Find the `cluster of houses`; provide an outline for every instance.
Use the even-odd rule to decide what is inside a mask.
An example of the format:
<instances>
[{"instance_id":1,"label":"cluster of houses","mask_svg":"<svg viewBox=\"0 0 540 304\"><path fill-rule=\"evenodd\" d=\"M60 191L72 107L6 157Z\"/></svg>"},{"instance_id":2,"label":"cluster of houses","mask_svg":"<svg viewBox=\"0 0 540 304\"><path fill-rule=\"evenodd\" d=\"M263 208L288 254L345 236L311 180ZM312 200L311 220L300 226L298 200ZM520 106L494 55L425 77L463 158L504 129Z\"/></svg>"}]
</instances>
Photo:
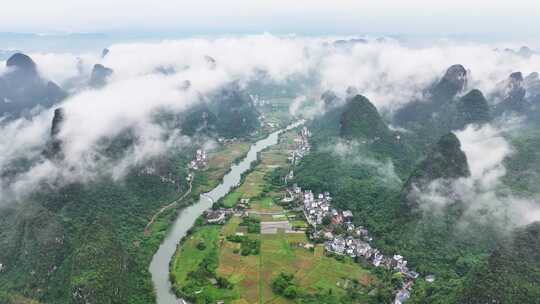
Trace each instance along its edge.
<instances>
[{"instance_id":1,"label":"cluster of houses","mask_svg":"<svg viewBox=\"0 0 540 304\"><path fill-rule=\"evenodd\" d=\"M208 164L208 160L206 151L203 149L197 149L195 157L190 163L189 166L190 169L197 170L201 169L207 166Z\"/></svg>"},{"instance_id":2,"label":"cluster of houses","mask_svg":"<svg viewBox=\"0 0 540 304\"><path fill-rule=\"evenodd\" d=\"M139 171L139 175L158 175L161 181L161 182L166 183L176 184L177 182L174 175L170 172L165 175L159 175L158 171L154 165L148 165L143 168Z\"/></svg>"},{"instance_id":3,"label":"cluster of houses","mask_svg":"<svg viewBox=\"0 0 540 304\"><path fill-rule=\"evenodd\" d=\"M294 140L295 144L295 148L290 154L288 159L294 167L310 150L311 148L309 141L311 134L307 127L304 126L299 133L299 134Z\"/></svg>"},{"instance_id":4,"label":"cluster of houses","mask_svg":"<svg viewBox=\"0 0 540 304\"><path fill-rule=\"evenodd\" d=\"M207 211L205 211L204 216L206 223L211 224L221 224L225 223L226 220L228 215L232 213L232 210L227 208L219 208L221 209L213 210L211 209Z\"/></svg>"},{"instance_id":5,"label":"cluster of houses","mask_svg":"<svg viewBox=\"0 0 540 304\"><path fill-rule=\"evenodd\" d=\"M205 168L208 164L208 157L206 151L203 149L197 149L196 152L195 157L188 165L188 169L196 171ZM188 172L186 179L189 182L193 181L194 177L194 173L192 172Z\"/></svg>"},{"instance_id":6,"label":"cluster of houses","mask_svg":"<svg viewBox=\"0 0 540 304\"><path fill-rule=\"evenodd\" d=\"M176 183L176 181L172 173L169 172L167 176L160 176L160 178L161 182L165 183L169 183L174 184Z\"/></svg>"},{"instance_id":7,"label":"cluster of houses","mask_svg":"<svg viewBox=\"0 0 540 304\"><path fill-rule=\"evenodd\" d=\"M218 143L228 145L226 144L231 144L236 142L237 141L239 140L235 137L231 138L218 137L217 139Z\"/></svg>"},{"instance_id":8,"label":"cluster of houses","mask_svg":"<svg viewBox=\"0 0 540 304\"><path fill-rule=\"evenodd\" d=\"M330 240L325 243L325 249L330 252L340 255L347 255L353 258L361 257L370 262L376 267L383 267L389 270L394 270L401 273L404 279L404 283L401 289L396 294L394 304L400 304L407 300L410 296L411 289L414 282L420 275L416 272L408 268L407 263L403 256L399 255L387 256L383 255L379 250L373 247L367 242L351 236L343 237L339 236Z\"/></svg>"},{"instance_id":9,"label":"cluster of houses","mask_svg":"<svg viewBox=\"0 0 540 304\"><path fill-rule=\"evenodd\" d=\"M337 236L325 242L325 249L330 252L341 255L347 255L353 258L358 257L362 257L372 263L376 267L383 267L390 270L391 269L398 271L406 278L414 280L420 275L407 267L407 261L401 255L385 256L377 249L372 247L369 242L370 237L367 236L367 231L361 239L357 237L363 234L358 232L365 229L360 229L358 230L354 230L354 236L349 236L345 237L341 236Z\"/></svg>"},{"instance_id":10,"label":"cluster of houses","mask_svg":"<svg viewBox=\"0 0 540 304\"><path fill-rule=\"evenodd\" d=\"M316 195L310 190L303 190L295 184L288 191L290 197L299 199L303 204L303 213L308 223L312 226L314 231L310 237L314 239L325 239L324 247L326 251L339 255L345 255L354 258L362 258L371 263L376 267L382 267L400 272L405 280L403 286L397 293L393 304L400 304L407 300L410 296L411 289L415 279L419 278L419 274L413 270L408 268L407 263L403 256L398 254L391 256L385 256L376 248L371 245L372 238L369 234L369 231L362 226L356 226L352 223L353 213L349 210L342 211L332 207L332 198L329 192L326 192ZM346 228L338 233L332 227L340 226ZM435 279L430 277L431 282Z\"/></svg>"},{"instance_id":11,"label":"cluster of houses","mask_svg":"<svg viewBox=\"0 0 540 304\"><path fill-rule=\"evenodd\" d=\"M211 209L204 212L204 219L207 224L224 224L230 215L235 215L245 217L249 215L247 211L249 208L249 199L242 198L233 208L225 208Z\"/></svg>"},{"instance_id":12,"label":"cluster of houses","mask_svg":"<svg viewBox=\"0 0 540 304\"><path fill-rule=\"evenodd\" d=\"M294 138L295 146L294 150L290 152L288 159L290 163L291 163L293 167L298 164L301 159L310 151L311 147L309 142L309 138L311 134L307 127L303 127L295 139ZM294 179L294 169L291 169L288 174L284 178L286 184L288 180Z\"/></svg>"},{"instance_id":13,"label":"cluster of houses","mask_svg":"<svg viewBox=\"0 0 540 304\"><path fill-rule=\"evenodd\" d=\"M327 191L323 194L319 194L316 198L311 190L302 191L297 185L293 186L293 192L297 195L301 195L303 202L303 209L304 215L308 223L316 229L318 225L322 225L325 217L331 218L332 222L341 223L343 222L343 215L335 209L331 208L331 203L332 198Z\"/></svg>"},{"instance_id":14,"label":"cluster of houses","mask_svg":"<svg viewBox=\"0 0 540 304\"><path fill-rule=\"evenodd\" d=\"M316 195L310 190L303 190L295 184L287 190L288 196L283 200L289 202L297 199L303 203L303 212L307 222L314 230L310 237L314 239L326 239L324 247L326 251L339 255L345 255L355 258L362 258L371 263L376 267L382 267L400 272L404 279L404 285L396 292L394 304L401 304L409 298L414 281L418 278L419 274L407 266L407 262L402 255L385 256L376 248L371 245L373 238L369 236L369 231L362 226L356 226L352 223L353 213L349 210L342 211L332 207L332 198L329 191ZM303 127L299 135L295 140L296 148L288 158L294 167L310 151L309 138L311 134L307 128ZM332 227L346 227L346 233L336 233ZM426 281L431 284L436 278L432 275L427 275ZM294 178L292 169L285 180ZM319 231L316 227L323 227Z\"/></svg>"},{"instance_id":15,"label":"cluster of houses","mask_svg":"<svg viewBox=\"0 0 540 304\"><path fill-rule=\"evenodd\" d=\"M262 113L259 117L259 118L263 125L265 125L272 129L279 127L279 124L269 121L265 115L263 114Z\"/></svg>"}]
</instances>

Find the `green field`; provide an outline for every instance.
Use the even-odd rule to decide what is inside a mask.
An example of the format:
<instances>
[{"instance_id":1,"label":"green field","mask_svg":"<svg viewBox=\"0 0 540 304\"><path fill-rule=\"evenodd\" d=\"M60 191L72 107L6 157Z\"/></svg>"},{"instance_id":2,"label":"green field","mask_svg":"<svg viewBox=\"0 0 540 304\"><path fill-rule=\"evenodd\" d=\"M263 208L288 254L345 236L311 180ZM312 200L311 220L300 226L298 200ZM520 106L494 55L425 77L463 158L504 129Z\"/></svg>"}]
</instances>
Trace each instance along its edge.
<instances>
[{"instance_id":1,"label":"green field","mask_svg":"<svg viewBox=\"0 0 540 304\"><path fill-rule=\"evenodd\" d=\"M344 290L337 286L338 281L357 280L367 287L373 280L368 271L363 269L351 260L339 261L334 258L321 255L319 248L315 251L296 246L299 242L306 243L307 239L304 234L278 232L277 234L252 235L261 240L261 252L259 256L242 256L235 252L237 245L226 241L220 249L217 274L226 278L234 285L234 289L241 298L249 303L272 303L276 302L287 303L292 301L274 294L271 287L272 280L282 272L294 274L298 284L305 292L327 291L331 289L334 294L344 293Z\"/></svg>"},{"instance_id":2,"label":"green field","mask_svg":"<svg viewBox=\"0 0 540 304\"><path fill-rule=\"evenodd\" d=\"M173 270L173 274L178 284L184 284L190 272L195 271L204 258L212 254L216 254L221 226L208 225L199 228L195 233L187 237L186 241L182 245L178 256L179 258L174 260L172 268ZM197 248L198 243L205 243L206 248L202 250Z\"/></svg>"},{"instance_id":3,"label":"green field","mask_svg":"<svg viewBox=\"0 0 540 304\"><path fill-rule=\"evenodd\" d=\"M242 198L243 194L242 192L235 190L233 190L233 191L223 198L222 204L226 207L230 208L232 207Z\"/></svg>"}]
</instances>

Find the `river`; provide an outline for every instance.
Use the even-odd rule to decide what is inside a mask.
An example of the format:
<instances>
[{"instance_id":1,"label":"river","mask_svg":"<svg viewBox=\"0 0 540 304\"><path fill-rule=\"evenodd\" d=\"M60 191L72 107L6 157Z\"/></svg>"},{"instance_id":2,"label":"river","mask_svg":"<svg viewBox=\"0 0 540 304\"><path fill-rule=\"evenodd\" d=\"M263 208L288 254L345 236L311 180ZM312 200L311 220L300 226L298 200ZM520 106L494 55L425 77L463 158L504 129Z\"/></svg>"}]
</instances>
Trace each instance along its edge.
<instances>
[{"instance_id":1,"label":"river","mask_svg":"<svg viewBox=\"0 0 540 304\"><path fill-rule=\"evenodd\" d=\"M290 125L284 129L272 133L267 137L253 144L245 157L239 163L231 165L231 170L224 176L222 182L216 187L210 191L201 195L198 202L181 210L178 215L164 240L153 257L149 268L152 278L158 304L175 304L179 302L171 288L171 283L169 279L169 264L176 250L177 245L187 232L193 225L195 221L203 212L211 207L213 203L226 195L229 191L240 183L242 173L250 169L251 164L257 159L257 154L266 148L278 143L279 135L281 133L301 125L304 121L300 121Z\"/></svg>"}]
</instances>

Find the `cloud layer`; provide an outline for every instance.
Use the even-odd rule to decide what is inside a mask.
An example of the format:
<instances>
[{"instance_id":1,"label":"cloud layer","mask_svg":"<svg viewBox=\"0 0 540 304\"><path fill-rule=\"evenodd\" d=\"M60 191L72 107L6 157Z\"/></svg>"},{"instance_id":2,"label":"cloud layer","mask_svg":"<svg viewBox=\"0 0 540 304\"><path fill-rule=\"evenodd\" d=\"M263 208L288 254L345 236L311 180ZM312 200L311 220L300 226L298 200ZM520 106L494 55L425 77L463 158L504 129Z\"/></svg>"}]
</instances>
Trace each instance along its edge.
<instances>
[{"instance_id":1,"label":"cloud layer","mask_svg":"<svg viewBox=\"0 0 540 304\"><path fill-rule=\"evenodd\" d=\"M462 150L465 152L471 173L471 176L450 181L436 180L431 183L426 191L420 194L420 207L425 211L439 213L446 207L459 201L463 204L464 212L461 217L460 225L465 226L471 223L486 223L495 224L500 228L506 230L517 225L526 225L536 221L540 221L540 206L531 197L519 197L511 192L502 180L506 173L503 161L514 153L513 148L502 134L517 126L515 122L499 122L495 124L489 124L481 126L471 125L465 129L456 133L462 145Z\"/></svg>"},{"instance_id":2,"label":"cloud layer","mask_svg":"<svg viewBox=\"0 0 540 304\"><path fill-rule=\"evenodd\" d=\"M65 162L61 165L43 159L41 154L49 137L52 110L43 111L33 117L0 124L0 168L7 168L18 159L31 159L35 165L15 181L2 179L2 193L24 193L40 182L57 180L59 176L67 180L83 180L92 176L102 164L114 176L120 178L128 167L165 152L176 145L186 144L187 139L171 131L155 121L155 113L164 109L174 112L181 112L204 96L233 81L245 84L263 74L270 83L301 87L292 106L294 111L304 111L298 104L316 104L315 112L320 112L320 94L330 88L343 97L347 87L354 86L380 109L394 109L419 95L424 88L441 76L447 67L455 63L462 63L473 72L472 86L489 91L516 69L526 73L540 70L540 55L525 58L502 52L495 52L492 45L459 45L448 43L427 48L411 48L389 39L340 47L333 46L333 37L281 37L264 34L260 35L209 39L198 38L147 43L116 44L109 47L110 53L103 59L100 54L38 53L30 54L37 64L42 75L71 90L71 96L61 104L66 114L66 119L59 137L63 140L65 149ZM94 161L100 152L100 140L111 138L128 130L137 138L135 148L119 163L98 163ZM108 85L100 89L90 89L84 86L95 63L100 63L114 70ZM187 90L182 86L187 79L191 85ZM215 59L215 65L209 62L207 55ZM156 71L160 69L170 71L167 75ZM310 79L308 87L302 82Z\"/></svg>"}]
</instances>

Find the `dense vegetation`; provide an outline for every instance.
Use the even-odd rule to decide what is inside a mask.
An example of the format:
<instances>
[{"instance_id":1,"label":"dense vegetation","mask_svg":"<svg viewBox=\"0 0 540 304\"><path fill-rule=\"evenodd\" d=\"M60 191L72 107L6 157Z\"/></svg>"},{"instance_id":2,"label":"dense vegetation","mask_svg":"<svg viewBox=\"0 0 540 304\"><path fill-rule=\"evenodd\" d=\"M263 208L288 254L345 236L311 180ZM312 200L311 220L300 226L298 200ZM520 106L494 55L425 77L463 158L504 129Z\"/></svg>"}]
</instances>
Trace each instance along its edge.
<instances>
[{"instance_id":1,"label":"dense vegetation","mask_svg":"<svg viewBox=\"0 0 540 304\"><path fill-rule=\"evenodd\" d=\"M85 183L72 182L60 187L55 185L45 185L22 204L4 206L0 213L0 262L3 266L0 272L0 296L3 302L14 302L21 298L34 299L44 303L150 303L154 301L153 289L148 268L151 259L175 214L173 209L158 217L147 234L145 228L153 214L182 195L189 188L185 181L188 164L195 152L196 145L173 151L168 151L166 155L131 168L126 177L118 182L105 173ZM258 128L258 114L248 101L232 93L228 97L226 112L215 125L221 129L220 135L207 132L194 122L192 129L183 130L197 140L199 133L236 137L245 136ZM114 139L103 139L101 152L112 160L121 160L137 139L127 130ZM59 115L55 115L49 146L45 150L44 156L62 163L61 142L56 142L54 137L60 127L61 120ZM190 127L190 115L175 117L165 113L159 113L157 117L164 124L180 126L185 119ZM197 195L200 186L209 182L216 183L219 176L209 170L209 176L197 174L192 195ZM236 129L228 125L238 119L246 123ZM22 171L29 162L22 161L20 166ZM2 174L18 174L16 169ZM183 203L190 203L189 197ZM225 111L224 107L216 110Z\"/></svg>"},{"instance_id":2,"label":"dense vegetation","mask_svg":"<svg viewBox=\"0 0 540 304\"><path fill-rule=\"evenodd\" d=\"M212 95L209 100L204 100L179 115L182 121L180 126L184 134L191 136L197 133L209 135L216 135L229 138L248 136L259 128L260 124L258 117L260 115L248 95L233 84L228 87Z\"/></svg>"},{"instance_id":3,"label":"dense vegetation","mask_svg":"<svg viewBox=\"0 0 540 304\"><path fill-rule=\"evenodd\" d=\"M540 223L536 222L525 228L517 230L509 237L501 242L486 261L483 261L470 277L464 288L464 292L461 299L461 303L468 303L472 304L481 303L534 303L540 298Z\"/></svg>"},{"instance_id":4,"label":"dense vegetation","mask_svg":"<svg viewBox=\"0 0 540 304\"><path fill-rule=\"evenodd\" d=\"M247 228L247 232L250 233L260 233L261 228L260 225L260 218L249 216L251 217L245 217L240 225L241 226L246 226Z\"/></svg>"},{"instance_id":5,"label":"dense vegetation","mask_svg":"<svg viewBox=\"0 0 540 304\"><path fill-rule=\"evenodd\" d=\"M506 223L492 223L484 210L476 210L486 221L461 222L463 207L459 204L451 204L433 213L418 209L418 198L410 195L413 185L422 190L433 180L449 180L470 175L466 157L457 138L452 132L471 124L483 124L511 113L525 115L524 127L504 133L516 150L505 162L504 192L534 199L540 192L537 181L540 176L540 145L538 95L526 94L521 74L513 73L504 84L499 95L487 97L501 101L496 107L490 105L481 91L467 88L467 71L461 65L454 65L417 100L409 103L397 112L392 123L409 131L393 131L388 125L388 121L365 96L357 95L340 104L335 94L325 93L326 112L309 123L313 148L296 169L294 182L315 192L330 191L338 208L353 210L355 224L368 227L376 245L387 254L402 254L421 275L434 274L436 279L433 283L418 279L410 303L536 303L540 295L539 256L540 226L536 223L507 234L499 228ZM194 146L132 169L121 183L105 175L86 183L73 182L59 188L45 185L21 204L4 207L0 210L0 302L15 303L37 300L44 303L152 303L154 296L147 267L175 213L171 211L158 219L147 236L143 233L148 220L159 208L175 199L186 190L186 166ZM260 130L259 114L250 97L233 84L174 118L174 124L187 136L244 137ZM219 231L214 225L194 230L195 244L190 249L191 265L177 265L186 272L172 275L173 280L189 280L177 293L197 303L214 302L232 290L231 282L217 275L218 259L217 242ZM272 282L273 292L299 303L378 303L392 301L394 288L386 287L366 288L353 281L344 293L336 294L331 287L304 292L293 274L280 273ZM65 96L53 83L42 82L35 74L33 63L23 56L10 63L40 82L29 82L26 90L35 104L34 94L51 96L43 100L43 106L50 106ZM275 198L263 197L281 186L288 169L280 168L264 174L264 184L253 199L270 204ZM228 235L226 241L240 244L235 254L249 258L261 255L261 240L242 235ZM113 159L119 159L135 140L127 129L118 139L104 139L104 152ZM403 280L389 272L375 270L378 280L399 287ZM239 224L252 234L260 234L260 219L247 218ZM2 89L21 73L0 78L0 91L7 92L4 98L27 98ZM196 175L194 189L216 181L215 175ZM49 150L44 151L49 158L61 151L61 142L54 142L54 125ZM244 194L236 191L223 204L230 207ZM265 87L263 74L260 79L248 86ZM260 96L270 96L272 90L267 86ZM283 89L283 97L299 87ZM286 113L289 104L276 101ZM162 114L164 124L174 115ZM162 176L173 177L172 182L163 182ZM1 173L7 176L17 173L6 170ZM202 287L209 288L209 292L197 293ZM145 165L156 170L146 174ZM27 160L22 160L19 166L28 166ZM15 109L13 113L20 114L23 109ZM454 198L450 190L446 198ZM377 290L367 296L367 290Z\"/></svg>"},{"instance_id":6,"label":"dense vegetation","mask_svg":"<svg viewBox=\"0 0 540 304\"><path fill-rule=\"evenodd\" d=\"M287 298L293 299L298 296L298 288L293 281L294 275L284 273L280 273L277 278L276 277L272 283L272 288L275 293L283 296Z\"/></svg>"},{"instance_id":7,"label":"dense vegetation","mask_svg":"<svg viewBox=\"0 0 540 304\"><path fill-rule=\"evenodd\" d=\"M402 201L407 203L409 209L416 207L418 199L415 194L417 192L425 192L430 183L436 180L440 180L443 183L450 180L470 176L470 172L465 153L461 150L458 138L453 133L449 133L441 137L433 149L428 153L427 157L420 162L405 183L402 192Z\"/></svg>"},{"instance_id":8,"label":"dense vegetation","mask_svg":"<svg viewBox=\"0 0 540 304\"><path fill-rule=\"evenodd\" d=\"M7 269L0 275L0 283L6 291L12 290L22 295L48 303L88 302L115 303L146 303L153 300L152 287L148 271L144 265L148 264L163 235L163 231L150 237L144 237L143 232L150 215L163 204L174 199L178 194L177 189L174 185L162 183L158 176L138 176L134 173L121 185L104 179L100 182L87 185L70 185L58 191L38 193L31 203L32 208L22 207L3 214L1 239L3 251L0 255Z\"/></svg>"},{"instance_id":9,"label":"dense vegetation","mask_svg":"<svg viewBox=\"0 0 540 304\"><path fill-rule=\"evenodd\" d=\"M492 299L500 303L534 302L540 289L535 283L536 256L529 254L531 250L537 250L537 242L511 241L519 237L519 232L508 237L507 242L500 239L506 235L497 222L475 220L471 213L466 228L460 226L463 213L461 204L451 204L436 212L409 212L418 209L413 199L407 202L412 184L427 184L431 181L470 176L466 157L456 136L449 132L460 129L470 123L481 124L491 120L492 115L486 99L480 91L473 90L461 97L456 96L465 88L464 70L452 67L447 74L462 75L458 77L445 77L426 92L427 100L409 105L397 113L394 122L415 132L399 133L402 143L411 151L408 158L392 156L397 150L395 145L378 146L374 144L357 145L349 141L345 154L335 143L340 143L342 122L339 118L362 119L362 122L347 123L347 139L354 138L349 134L359 134L358 138L365 138L368 127L380 126L381 117L368 106L362 114L371 113L369 117L354 115L354 107L336 107L310 123L313 134L314 151L304 158L300 166L295 172L295 182L316 192L331 191L336 205L354 211L356 223L368 227L378 247L388 254L400 253L408 259L411 266L424 275L435 274L435 282L429 283L420 278L415 284L410 303L487 303ZM537 169L539 141L536 123L530 120L537 114L531 110L525 125L504 135L516 146L516 152L504 161L509 173L502 179L513 193L530 197L538 193L538 188L533 181L540 175ZM384 159L391 160L397 171L393 174L381 174L385 165ZM538 236L530 231L521 239L532 239ZM479 209L478 218L490 218ZM452 193L447 191L447 198L453 198ZM372 122L361 127L366 120ZM405 161L415 165L408 167ZM524 297L514 296L520 292ZM358 132L352 132L357 126Z\"/></svg>"},{"instance_id":10,"label":"dense vegetation","mask_svg":"<svg viewBox=\"0 0 540 304\"><path fill-rule=\"evenodd\" d=\"M252 255L256 255L259 254L260 250L260 241L251 239L250 238L246 236L236 235L232 235L227 237L228 241L241 244L241 247L240 252L242 256Z\"/></svg>"},{"instance_id":11,"label":"dense vegetation","mask_svg":"<svg viewBox=\"0 0 540 304\"><path fill-rule=\"evenodd\" d=\"M341 116L340 125L340 135L344 138L350 139L357 138L363 138L367 140L373 140L376 138L386 140L392 135L388 127L384 122L373 104L365 97L360 95L356 95L346 103Z\"/></svg>"}]
</instances>

